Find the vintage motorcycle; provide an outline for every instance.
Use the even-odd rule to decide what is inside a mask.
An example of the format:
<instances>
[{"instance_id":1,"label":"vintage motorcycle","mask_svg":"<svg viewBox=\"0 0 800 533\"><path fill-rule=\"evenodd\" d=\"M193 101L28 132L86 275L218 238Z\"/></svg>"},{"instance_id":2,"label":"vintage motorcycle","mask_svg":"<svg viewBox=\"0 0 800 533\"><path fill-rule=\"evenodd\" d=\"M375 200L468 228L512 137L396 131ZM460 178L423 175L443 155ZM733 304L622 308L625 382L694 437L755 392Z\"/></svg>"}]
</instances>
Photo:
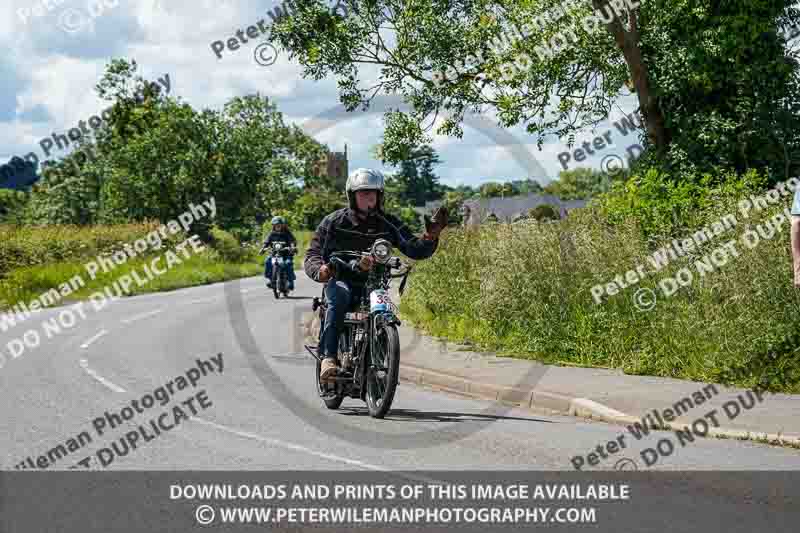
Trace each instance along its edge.
<instances>
[{"instance_id":1,"label":"vintage motorcycle","mask_svg":"<svg viewBox=\"0 0 800 533\"><path fill-rule=\"evenodd\" d=\"M316 360L315 380L317 392L329 409L338 409L345 397L360 399L366 402L370 415L375 418L383 418L391 408L399 378L400 352L399 337L397 326L401 324L389 294L390 279L403 278L399 288L401 296L412 267L403 263L399 257L392 257L392 246L390 242L379 238L368 252L347 251L331 253L330 263L333 268L333 277L346 270L357 271L356 263L362 256L372 256L375 260L360 298L354 299L344 321L344 326L340 332L338 357L340 366L337 376L330 382L320 382L321 359L316 346L304 346ZM319 342L322 334L327 305L324 288L322 296L313 299L313 309L321 321ZM403 272L392 274L392 270L399 270ZM344 257L356 260L347 262Z\"/></svg>"},{"instance_id":2,"label":"vintage motorcycle","mask_svg":"<svg viewBox=\"0 0 800 533\"><path fill-rule=\"evenodd\" d=\"M290 245L279 242L275 242L271 244L272 250L272 255L270 259L272 262L272 288L276 299L280 299L280 294L287 298L288 294L288 269L293 268L293 257L297 249Z\"/></svg>"}]
</instances>

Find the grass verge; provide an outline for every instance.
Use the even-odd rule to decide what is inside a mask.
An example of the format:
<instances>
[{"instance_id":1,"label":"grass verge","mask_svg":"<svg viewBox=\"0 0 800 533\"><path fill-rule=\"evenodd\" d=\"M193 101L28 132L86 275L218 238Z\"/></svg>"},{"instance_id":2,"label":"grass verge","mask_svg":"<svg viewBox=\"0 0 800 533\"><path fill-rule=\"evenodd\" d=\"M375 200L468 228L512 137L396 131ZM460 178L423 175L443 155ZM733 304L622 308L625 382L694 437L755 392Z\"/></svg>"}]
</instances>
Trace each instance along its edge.
<instances>
[{"instance_id":1,"label":"grass verge","mask_svg":"<svg viewBox=\"0 0 800 533\"><path fill-rule=\"evenodd\" d=\"M433 335L512 357L534 359L553 364L618 368L630 374L661 376L744 387L760 387L773 392L800 393L800 291L793 289L788 220L769 231L765 225L789 205L776 205L745 218L737 212L738 198L721 198L703 216L706 225L729 213L737 214L736 226L657 270L648 259L654 251L634 219L612 225L595 209L572 210L568 219L557 223L489 224L474 230L448 229L435 256L418 264L400 308L405 318ZM596 303L591 288L606 284L643 264L647 276ZM693 274L691 282L668 295L663 287L683 269ZM708 262L717 248L733 239L737 255L722 256L718 265ZM742 235L748 231L759 240L750 248L743 244ZM637 294L647 294L653 306L636 300ZM712 271L703 271L701 264L712 264Z\"/></svg>"},{"instance_id":2,"label":"grass verge","mask_svg":"<svg viewBox=\"0 0 800 533\"><path fill-rule=\"evenodd\" d=\"M13 270L0 285L0 308L8 308L21 301L27 304L52 288L56 288L78 275L86 283L76 291L66 291L70 293L55 305L87 299L93 293L110 286L121 277L135 271L141 280L146 281L148 278L143 267L150 264L154 256L145 258L134 258L108 272L101 272L92 280L82 262L66 262L43 266L36 266ZM263 270L256 260L245 263L235 263L223 262L207 253L201 253L185 259L180 256L182 262L167 269L165 273L157 276L140 286L135 282L130 285L128 295L167 291L188 287L204 285L257 275ZM162 269L166 268L163 259L158 266Z\"/></svg>"}]
</instances>

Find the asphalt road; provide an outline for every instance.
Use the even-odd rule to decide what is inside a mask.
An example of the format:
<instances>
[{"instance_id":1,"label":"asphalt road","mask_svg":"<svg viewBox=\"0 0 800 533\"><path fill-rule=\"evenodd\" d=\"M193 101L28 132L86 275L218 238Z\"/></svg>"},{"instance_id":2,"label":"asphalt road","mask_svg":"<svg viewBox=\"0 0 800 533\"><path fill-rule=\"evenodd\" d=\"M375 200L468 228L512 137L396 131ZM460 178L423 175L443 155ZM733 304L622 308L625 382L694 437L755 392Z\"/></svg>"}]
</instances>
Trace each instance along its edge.
<instances>
[{"instance_id":1,"label":"asphalt road","mask_svg":"<svg viewBox=\"0 0 800 533\"><path fill-rule=\"evenodd\" d=\"M201 377L196 389L177 391L177 402L204 389L210 404L196 415L122 456L115 457L107 469L210 470L522 470L572 470L571 457L588 453L625 432L623 427L508 408L401 383L390 414L383 421L370 418L363 403L347 398L339 411L328 411L316 395L313 383L314 362L301 347L298 324L301 312L307 312L320 287L298 272L298 289L292 299L276 301L258 277L226 285L220 284L123 299L83 319L15 359L8 354L7 343L34 326L42 333L41 323L64 309L49 309L0 335L0 347L7 358L0 372L0 465L9 471L29 456L34 460L86 430L94 440L48 466L49 470L67 468L123 436L122 428L97 436L91 422L108 410L116 412L196 365L196 360L223 354L223 371ZM652 470L800 470L800 451L732 440L699 439L653 465ZM624 457L635 461L641 470L640 449L655 446L663 432L653 432L656 436L632 443L590 470L613 469ZM155 406L125 423L127 432L176 404L173 400L165 407ZM244 345L233 324L241 324L245 316L255 346ZM413 432L415 446L400 447L396 444ZM337 437L330 427L351 432L353 439Z\"/></svg>"}]
</instances>

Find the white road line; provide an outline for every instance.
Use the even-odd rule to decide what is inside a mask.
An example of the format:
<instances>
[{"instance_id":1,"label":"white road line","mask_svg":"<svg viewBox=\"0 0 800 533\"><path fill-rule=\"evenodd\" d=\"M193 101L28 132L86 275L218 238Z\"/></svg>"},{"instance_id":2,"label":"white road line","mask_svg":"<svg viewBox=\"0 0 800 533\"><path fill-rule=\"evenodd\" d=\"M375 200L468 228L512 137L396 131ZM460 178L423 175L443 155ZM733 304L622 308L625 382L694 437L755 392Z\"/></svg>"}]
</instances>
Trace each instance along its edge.
<instances>
[{"instance_id":1,"label":"white road line","mask_svg":"<svg viewBox=\"0 0 800 533\"><path fill-rule=\"evenodd\" d=\"M448 485L448 483L428 477L400 473L393 470L364 462L314 450L301 445L295 444L277 439L266 437L230 428L198 417L194 417L189 420L197 422L238 436L262 442L287 449L304 453L321 458L356 466L369 470L393 473L400 477L419 482Z\"/></svg>"},{"instance_id":2,"label":"white road line","mask_svg":"<svg viewBox=\"0 0 800 533\"><path fill-rule=\"evenodd\" d=\"M212 297L214 298L209 298L194 300L188 302L184 302L184 303L180 305L188 305L196 303L202 303L211 302L217 300L217 297Z\"/></svg>"},{"instance_id":3,"label":"white road line","mask_svg":"<svg viewBox=\"0 0 800 533\"><path fill-rule=\"evenodd\" d=\"M378 471L387 472L392 470L385 468L360 461L326 453L316 451L301 445L294 444L277 439L264 437L254 434L233 429L206 420L201 418L196 417L191 419L196 422L204 424L238 436L285 448L294 451L298 451L318 457L368 469Z\"/></svg>"},{"instance_id":4,"label":"white road line","mask_svg":"<svg viewBox=\"0 0 800 533\"><path fill-rule=\"evenodd\" d=\"M153 311L134 316L128 319L121 320L121 323L126 324L134 322L160 313L163 312L163 308Z\"/></svg>"},{"instance_id":5,"label":"white road line","mask_svg":"<svg viewBox=\"0 0 800 533\"><path fill-rule=\"evenodd\" d=\"M264 437L250 433L232 429L197 417L190 419L191 420L242 437L259 441L288 449L294 451L299 451L322 458L360 467L371 470L386 472L391 471L385 468L363 462L334 455L315 451L300 445L294 444L276 439ZM80 364L89 375L110 389L116 392L122 393L127 392L115 384L104 378L88 367L88 361L85 359L81 359Z\"/></svg>"},{"instance_id":6,"label":"white road line","mask_svg":"<svg viewBox=\"0 0 800 533\"><path fill-rule=\"evenodd\" d=\"M89 339L83 344L80 347L84 349L88 348L89 344L90 345L101 337L107 334L108 333L106 330L102 330L94 336Z\"/></svg>"},{"instance_id":7,"label":"white road line","mask_svg":"<svg viewBox=\"0 0 800 533\"><path fill-rule=\"evenodd\" d=\"M81 359L80 362L81 367L92 377L102 384L110 389L115 392L122 393L126 392L125 390L113 383L107 380L88 367L88 361L85 359Z\"/></svg>"}]
</instances>

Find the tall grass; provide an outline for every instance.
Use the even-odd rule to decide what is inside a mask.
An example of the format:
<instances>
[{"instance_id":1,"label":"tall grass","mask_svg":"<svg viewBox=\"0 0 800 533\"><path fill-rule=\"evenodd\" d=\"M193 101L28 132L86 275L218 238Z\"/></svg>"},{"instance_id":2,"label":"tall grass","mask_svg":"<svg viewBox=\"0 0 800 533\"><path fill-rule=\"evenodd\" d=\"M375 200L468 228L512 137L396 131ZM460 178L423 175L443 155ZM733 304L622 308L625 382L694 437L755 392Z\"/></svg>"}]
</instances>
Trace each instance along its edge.
<instances>
[{"instance_id":1,"label":"tall grass","mask_svg":"<svg viewBox=\"0 0 800 533\"><path fill-rule=\"evenodd\" d=\"M689 256L674 261L657 273L646 258L654 252L634 219L610 225L596 207L572 211L565 221L554 223L491 224L472 230L449 229L445 234L439 250L430 260L419 262L401 309L412 321L435 334L459 341L466 341L516 357L536 359L551 363L620 368L628 373L676 377L701 381L765 387L771 390L800 392L800 291L793 289L788 220L772 239L762 239L752 250L737 241L736 249L740 255L701 277L694 262L789 206L787 202L746 219L737 212L735 196L721 200L703 214L707 223L734 212L738 223L732 231L719 236ZM607 283L639 265L647 265L645 279L596 304L590 291L594 285ZM657 283L686 267L694 274L693 282L667 298ZM643 300L657 298L654 308L634 304L634 297L639 289L652 291Z\"/></svg>"}]
</instances>

